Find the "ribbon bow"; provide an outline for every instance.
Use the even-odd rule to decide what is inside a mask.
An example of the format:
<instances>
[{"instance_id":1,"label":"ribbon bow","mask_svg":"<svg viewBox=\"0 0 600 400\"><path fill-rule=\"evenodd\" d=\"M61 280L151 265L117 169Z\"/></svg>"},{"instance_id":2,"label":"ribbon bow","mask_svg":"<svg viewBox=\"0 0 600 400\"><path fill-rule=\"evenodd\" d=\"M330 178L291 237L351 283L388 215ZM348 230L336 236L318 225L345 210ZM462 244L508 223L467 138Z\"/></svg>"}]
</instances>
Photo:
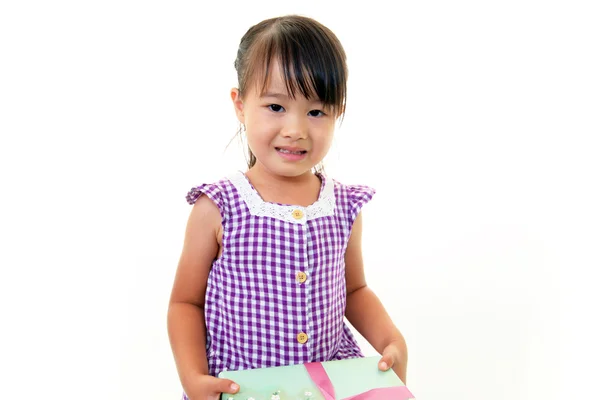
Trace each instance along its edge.
<instances>
[{"instance_id":1,"label":"ribbon bow","mask_svg":"<svg viewBox=\"0 0 600 400\"><path fill-rule=\"evenodd\" d=\"M382 399L405 400L414 399L414 397L410 391L404 386L396 386L394 387L378 388L372 389L362 393L348 397L341 400L378 400ZM336 400L333 385L321 363L317 362L304 364L308 373L326 400Z\"/></svg>"}]
</instances>

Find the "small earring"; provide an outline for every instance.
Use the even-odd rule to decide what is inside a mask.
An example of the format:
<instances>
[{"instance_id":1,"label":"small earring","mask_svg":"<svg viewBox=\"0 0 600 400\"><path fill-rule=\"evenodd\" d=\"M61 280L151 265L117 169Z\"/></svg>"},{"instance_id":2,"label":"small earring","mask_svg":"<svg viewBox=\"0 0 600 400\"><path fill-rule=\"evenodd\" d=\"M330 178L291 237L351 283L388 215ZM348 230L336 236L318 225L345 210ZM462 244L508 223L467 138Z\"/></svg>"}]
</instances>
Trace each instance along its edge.
<instances>
[{"instance_id":1,"label":"small earring","mask_svg":"<svg viewBox=\"0 0 600 400\"><path fill-rule=\"evenodd\" d=\"M246 132L244 131L246 131L246 127L245 124L241 124L242 128L242 131Z\"/></svg>"}]
</instances>

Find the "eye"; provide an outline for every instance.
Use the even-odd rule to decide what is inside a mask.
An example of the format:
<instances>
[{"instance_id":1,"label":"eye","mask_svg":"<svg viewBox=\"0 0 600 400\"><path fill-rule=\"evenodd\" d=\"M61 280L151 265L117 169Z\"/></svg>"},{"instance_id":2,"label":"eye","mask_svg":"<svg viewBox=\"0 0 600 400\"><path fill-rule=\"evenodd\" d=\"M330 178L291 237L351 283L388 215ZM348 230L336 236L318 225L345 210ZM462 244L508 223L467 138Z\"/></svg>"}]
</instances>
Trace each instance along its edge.
<instances>
[{"instance_id":1,"label":"eye","mask_svg":"<svg viewBox=\"0 0 600 400\"><path fill-rule=\"evenodd\" d=\"M278 113L283 111L284 110L283 107L277 104L272 104L267 107L272 111Z\"/></svg>"},{"instance_id":2,"label":"eye","mask_svg":"<svg viewBox=\"0 0 600 400\"><path fill-rule=\"evenodd\" d=\"M327 115L322 111L320 110L311 110L309 113L309 115L315 117L323 116Z\"/></svg>"}]
</instances>

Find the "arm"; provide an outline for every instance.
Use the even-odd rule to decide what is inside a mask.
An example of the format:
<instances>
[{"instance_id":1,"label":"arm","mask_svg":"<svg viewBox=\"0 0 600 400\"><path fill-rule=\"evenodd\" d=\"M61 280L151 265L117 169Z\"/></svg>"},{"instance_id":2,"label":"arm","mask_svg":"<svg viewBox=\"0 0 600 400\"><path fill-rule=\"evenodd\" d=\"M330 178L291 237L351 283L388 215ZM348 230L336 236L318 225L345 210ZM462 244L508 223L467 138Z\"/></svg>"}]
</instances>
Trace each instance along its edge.
<instances>
[{"instance_id":1,"label":"arm","mask_svg":"<svg viewBox=\"0 0 600 400\"><path fill-rule=\"evenodd\" d=\"M206 351L206 330L204 314L204 301L208 276L212 262L217 255L219 247L217 237L221 224L221 217L218 208L207 196L201 196L194 205L189 217L186 229L184 243L173 286L169 305L167 323L170 342L181 383L186 391L200 377L208 374L208 365Z\"/></svg>"},{"instance_id":2,"label":"arm","mask_svg":"<svg viewBox=\"0 0 600 400\"><path fill-rule=\"evenodd\" d=\"M375 293L368 288L364 274L362 255L362 216L360 212L354 223L345 256L347 295L346 316L349 321L364 338L372 345L374 349L382 355L382 360L386 365L380 364L380 368L386 370L391 366L401 380L406 384L407 354L407 348L404 338L393 322Z\"/></svg>"}]
</instances>

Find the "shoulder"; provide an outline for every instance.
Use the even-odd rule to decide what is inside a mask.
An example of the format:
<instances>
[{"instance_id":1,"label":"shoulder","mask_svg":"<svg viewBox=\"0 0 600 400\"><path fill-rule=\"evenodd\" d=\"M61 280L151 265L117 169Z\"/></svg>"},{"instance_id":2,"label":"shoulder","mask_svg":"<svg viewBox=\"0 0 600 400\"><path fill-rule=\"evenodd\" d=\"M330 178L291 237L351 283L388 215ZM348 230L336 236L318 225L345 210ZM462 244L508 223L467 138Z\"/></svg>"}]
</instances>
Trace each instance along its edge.
<instances>
[{"instance_id":1,"label":"shoulder","mask_svg":"<svg viewBox=\"0 0 600 400\"><path fill-rule=\"evenodd\" d=\"M234 197L233 192L233 186L229 178L222 178L222 179L209 183L202 183L193 187L187 192L186 197L187 203L194 206L194 209L199 208L198 213L205 212L202 210L210 209L217 210L223 220L228 219L229 211L231 207L230 204Z\"/></svg>"},{"instance_id":2,"label":"shoulder","mask_svg":"<svg viewBox=\"0 0 600 400\"><path fill-rule=\"evenodd\" d=\"M228 179L224 178L223 179L210 183L202 183L198 185L192 187L187 193L186 197L186 201L191 205L195 204L198 200L203 194L212 200L216 202L221 201L224 196L227 192L229 187L228 183Z\"/></svg>"},{"instance_id":3,"label":"shoulder","mask_svg":"<svg viewBox=\"0 0 600 400\"><path fill-rule=\"evenodd\" d=\"M342 194L351 198L358 198L367 197L372 198L377 191L372 187L364 184L344 184L337 180L333 179L334 184L336 191Z\"/></svg>"},{"instance_id":4,"label":"shoulder","mask_svg":"<svg viewBox=\"0 0 600 400\"><path fill-rule=\"evenodd\" d=\"M355 204L360 203L364 204L372 199L376 192L376 191L373 187L363 184L353 183L355 184L346 184L334 179L333 179L336 195L340 201L341 200L347 202L351 205Z\"/></svg>"},{"instance_id":5,"label":"shoulder","mask_svg":"<svg viewBox=\"0 0 600 400\"><path fill-rule=\"evenodd\" d=\"M334 186L337 210L342 210L343 214L353 223L364 205L371 201L376 192L376 191L373 187L363 184L354 183L350 184L343 183L336 179L332 179Z\"/></svg>"}]
</instances>

